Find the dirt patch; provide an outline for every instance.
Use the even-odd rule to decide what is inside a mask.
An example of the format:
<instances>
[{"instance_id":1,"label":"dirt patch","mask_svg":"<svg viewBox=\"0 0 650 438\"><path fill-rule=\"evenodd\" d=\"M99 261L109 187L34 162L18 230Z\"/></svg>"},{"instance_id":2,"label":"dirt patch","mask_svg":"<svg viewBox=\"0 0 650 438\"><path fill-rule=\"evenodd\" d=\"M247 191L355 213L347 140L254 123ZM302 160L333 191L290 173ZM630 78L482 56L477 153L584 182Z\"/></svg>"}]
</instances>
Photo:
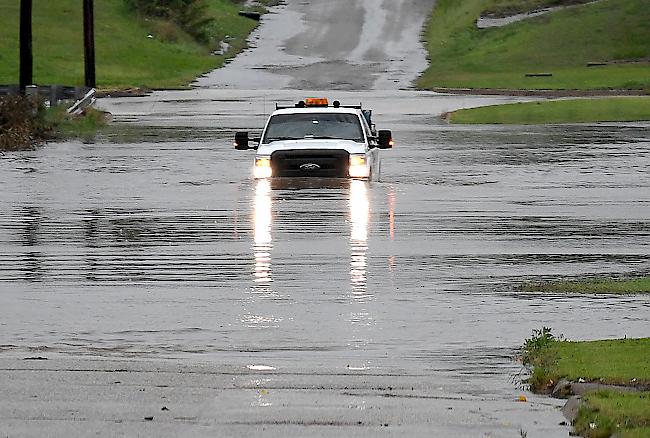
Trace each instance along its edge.
<instances>
[{"instance_id":1,"label":"dirt patch","mask_svg":"<svg viewBox=\"0 0 650 438\"><path fill-rule=\"evenodd\" d=\"M594 3L601 0L522 0L518 1L506 0L502 0L493 7L485 10L481 13L481 17L494 19L503 18L507 18L516 15L523 15L530 14L563 8L591 3Z\"/></svg>"}]
</instances>

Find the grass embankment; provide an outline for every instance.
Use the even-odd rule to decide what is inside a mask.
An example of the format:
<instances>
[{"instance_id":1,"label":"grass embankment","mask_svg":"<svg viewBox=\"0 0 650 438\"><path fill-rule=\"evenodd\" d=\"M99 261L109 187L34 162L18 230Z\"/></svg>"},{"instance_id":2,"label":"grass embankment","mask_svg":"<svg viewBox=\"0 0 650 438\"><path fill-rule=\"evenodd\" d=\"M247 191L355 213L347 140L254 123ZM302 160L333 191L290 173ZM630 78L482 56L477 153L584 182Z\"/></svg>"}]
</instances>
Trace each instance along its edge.
<instances>
[{"instance_id":1,"label":"grass embankment","mask_svg":"<svg viewBox=\"0 0 650 438\"><path fill-rule=\"evenodd\" d=\"M644 121L650 120L650 97L615 97L611 98L579 99L544 101L499 105L459 110L450 114L450 122L461 124L544 124L567 123L611 122Z\"/></svg>"},{"instance_id":2,"label":"grass embankment","mask_svg":"<svg viewBox=\"0 0 650 438\"><path fill-rule=\"evenodd\" d=\"M650 277L644 277L624 279L606 278L598 278L582 280L565 280L536 283L528 283L521 286L521 291L532 292L565 293L587 293L591 294L595 293L614 294L637 294L650 293Z\"/></svg>"},{"instance_id":3,"label":"grass embankment","mask_svg":"<svg viewBox=\"0 0 650 438\"><path fill-rule=\"evenodd\" d=\"M556 339L547 328L533 332L533 336L525 342L522 357L524 363L534 368L529 382L534 391L548 392L562 378L572 381L582 381L642 387L650 386L650 338L576 342L569 342ZM592 438L608 437L615 433L621 437L648 437L650 430L650 392L622 392L608 389L595 391L582 396L582 405L573 424L576 432L583 436Z\"/></svg>"},{"instance_id":4,"label":"grass embankment","mask_svg":"<svg viewBox=\"0 0 650 438\"><path fill-rule=\"evenodd\" d=\"M257 23L253 20L238 16L240 5L230 0L207 0L209 15L215 19L210 25L211 43L199 43L171 21L142 18L128 8L123 0L103 0L94 2L95 10L96 67L98 86L102 88L173 88L186 86L199 74L221 66L228 57L232 56L244 47L246 38ZM82 8L79 0L59 0L55 1L35 0L33 4L33 30L34 82L40 84L82 85L84 81ZM18 32L20 2L13 0L0 0L0 83L17 83L19 71L19 43ZM218 48L218 41L224 41L231 45L226 55L212 55L213 50Z\"/></svg>"},{"instance_id":5,"label":"grass embankment","mask_svg":"<svg viewBox=\"0 0 650 438\"><path fill-rule=\"evenodd\" d=\"M646 0L607 0L554 12L498 28L477 29L475 23L480 14L495 4L497 0L439 0L430 18L425 35L431 65L417 82L418 87L429 89L439 87L462 88L581 90L626 89L650 92L650 25L650 9ZM525 77L530 73L551 73L546 77ZM608 65L588 67L588 63L594 62ZM519 4L522 0L509 0L509 4Z\"/></svg>"}]
</instances>

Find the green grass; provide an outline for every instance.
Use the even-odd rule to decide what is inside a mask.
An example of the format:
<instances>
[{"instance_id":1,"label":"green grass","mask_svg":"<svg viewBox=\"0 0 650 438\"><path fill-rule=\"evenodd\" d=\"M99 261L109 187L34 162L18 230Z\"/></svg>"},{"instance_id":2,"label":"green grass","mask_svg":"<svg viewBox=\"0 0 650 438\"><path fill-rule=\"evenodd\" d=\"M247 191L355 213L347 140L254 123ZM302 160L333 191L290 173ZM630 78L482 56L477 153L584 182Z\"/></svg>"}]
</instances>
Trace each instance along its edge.
<instances>
[{"instance_id":1,"label":"green grass","mask_svg":"<svg viewBox=\"0 0 650 438\"><path fill-rule=\"evenodd\" d=\"M527 292L569 293L581 293L628 294L635 294L650 293L650 277L645 277L625 279L599 278L583 280L563 280L538 283L529 283L522 285L520 289Z\"/></svg>"},{"instance_id":2,"label":"green grass","mask_svg":"<svg viewBox=\"0 0 650 438\"><path fill-rule=\"evenodd\" d=\"M139 18L125 8L122 0L104 0L95 2L96 69L98 86L104 88L123 88L134 87L157 88L172 88L185 86L198 75L222 65L227 56L215 56L211 54L212 48L197 43L181 30L173 27L173 24ZM82 85L84 80L81 2L77 0L33 0L33 28L34 82L40 84ZM18 36L19 14L19 2L14 0L0 0L0 83L17 83L19 71L19 43ZM233 46L228 57L244 47L246 37L256 25L254 21L237 15L240 6L228 0L209 0L210 10L216 19L213 28L215 40L223 39L228 35L227 41ZM154 38L147 38L150 33Z\"/></svg>"},{"instance_id":3,"label":"green grass","mask_svg":"<svg viewBox=\"0 0 650 438\"><path fill-rule=\"evenodd\" d=\"M594 438L607 438L616 433L622 437L650 437L650 392L632 393L625 393L607 390L594 392L583 397L583 404L574 423L574 430L583 437Z\"/></svg>"},{"instance_id":4,"label":"green grass","mask_svg":"<svg viewBox=\"0 0 650 438\"><path fill-rule=\"evenodd\" d=\"M615 97L611 98L601 98L543 101L491 106L459 110L451 113L450 119L451 123L470 124L537 124L570 123L604 122L609 121L639 121L650 120L650 97Z\"/></svg>"},{"instance_id":5,"label":"green grass","mask_svg":"<svg viewBox=\"0 0 650 438\"><path fill-rule=\"evenodd\" d=\"M82 114L77 116L68 114L67 109L68 105L62 105L46 109L44 118L46 123L52 126L52 135L53 139L62 140L76 138L87 139L91 139L96 135L98 131L107 126L106 114L98 110L91 107L86 108Z\"/></svg>"},{"instance_id":6,"label":"green grass","mask_svg":"<svg viewBox=\"0 0 650 438\"><path fill-rule=\"evenodd\" d=\"M621 438L650 438L650 426L645 426L643 427L639 427L631 430L627 430L620 432L618 436Z\"/></svg>"},{"instance_id":7,"label":"green grass","mask_svg":"<svg viewBox=\"0 0 650 438\"><path fill-rule=\"evenodd\" d=\"M596 382L621 385L650 385L650 338L605 340L573 342L557 339L551 334L549 328L542 331L534 331L533 337L527 339L522 350L522 363L533 366L533 375L529 381L533 390L542 392L551 390L560 379L575 381L582 379L588 382Z\"/></svg>"},{"instance_id":8,"label":"green grass","mask_svg":"<svg viewBox=\"0 0 650 438\"><path fill-rule=\"evenodd\" d=\"M619 385L644 386L650 385L650 338L570 342L558 339L552 335L550 329L546 328L540 330L534 330L532 338L526 339L522 352L522 363L534 367L529 381L532 390L539 392L549 392L558 381L563 378L575 382L581 379L585 381ZM584 402L573 425L576 432L582 436L593 438L609 437L614 432L625 438L649 437L650 428L650 392L639 392L627 393L611 390L600 390L586 394L582 399Z\"/></svg>"},{"instance_id":9,"label":"green grass","mask_svg":"<svg viewBox=\"0 0 650 438\"><path fill-rule=\"evenodd\" d=\"M557 341L549 346L550 353L558 359L549 371L559 377L574 381L581 378L587 381L598 381L602 383L627 385L633 383L639 383L650 384L650 338L641 339L626 339L579 342Z\"/></svg>"},{"instance_id":10,"label":"green grass","mask_svg":"<svg viewBox=\"0 0 650 438\"><path fill-rule=\"evenodd\" d=\"M646 0L604 0L597 3L555 12L499 28L479 30L474 25L482 11L494 4L495 0L439 0L427 26L425 37L431 64L416 84L422 88L446 87L520 89L621 89L650 90L650 63L622 63L588 68L586 63L634 60L650 57L650 25L650 11ZM551 73L552 77L525 77L525 73Z\"/></svg>"}]
</instances>

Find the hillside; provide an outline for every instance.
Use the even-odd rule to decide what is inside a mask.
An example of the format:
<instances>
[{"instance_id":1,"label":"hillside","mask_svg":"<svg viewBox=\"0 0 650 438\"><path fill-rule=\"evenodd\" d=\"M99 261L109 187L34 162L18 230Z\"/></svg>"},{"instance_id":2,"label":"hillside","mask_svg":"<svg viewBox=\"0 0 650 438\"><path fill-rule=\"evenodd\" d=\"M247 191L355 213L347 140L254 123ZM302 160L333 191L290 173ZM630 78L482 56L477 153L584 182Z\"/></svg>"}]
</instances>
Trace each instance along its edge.
<instances>
[{"instance_id":1,"label":"hillside","mask_svg":"<svg viewBox=\"0 0 650 438\"><path fill-rule=\"evenodd\" d=\"M565 9L515 23L500 28L476 29L475 22L482 12L505 7L504 3L518 3L524 0L439 0L426 28L425 39L429 52L430 66L416 84L422 88L444 87L522 89L576 89L580 90L617 89L650 90L650 8L647 0L606 0ZM553 76L525 77L530 73L545 73ZM589 62L607 64L588 67Z\"/></svg>"},{"instance_id":2,"label":"hillside","mask_svg":"<svg viewBox=\"0 0 650 438\"><path fill-rule=\"evenodd\" d=\"M238 16L239 5L230 0L208 0L209 13L215 18L211 29L214 41L225 40L231 45L225 56L211 54L217 47L198 43L172 23L139 17L125 6L124 0L95 0L95 19L97 74L98 86L106 88L131 87L143 87L156 88L185 86L199 74L222 65L227 56L232 56L244 46L246 37L257 23L252 20ZM33 0L33 28L34 82L41 84L83 85L83 47L81 2L77 0ZM0 84L18 83L19 61L19 0L0 0Z\"/></svg>"}]
</instances>

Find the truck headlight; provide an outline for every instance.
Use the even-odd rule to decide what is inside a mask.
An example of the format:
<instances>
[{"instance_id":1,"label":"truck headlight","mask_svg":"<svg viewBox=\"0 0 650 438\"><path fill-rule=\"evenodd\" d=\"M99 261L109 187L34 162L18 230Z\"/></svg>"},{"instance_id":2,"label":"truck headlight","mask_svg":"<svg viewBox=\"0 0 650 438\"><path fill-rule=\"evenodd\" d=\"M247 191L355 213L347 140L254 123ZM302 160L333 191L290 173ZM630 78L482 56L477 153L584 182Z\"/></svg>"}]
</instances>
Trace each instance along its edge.
<instances>
[{"instance_id":1,"label":"truck headlight","mask_svg":"<svg viewBox=\"0 0 650 438\"><path fill-rule=\"evenodd\" d=\"M349 176L355 178L367 178L369 175L369 168L367 164L366 157L365 155L350 155Z\"/></svg>"},{"instance_id":2,"label":"truck headlight","mask_svg":"<svg viewBox=\"0 0 650 438\"><path fill-rule=\"evenodd\" d=\"M271 160L270 157L256 157L255 161L254 172L254 177L258 179L264 178L268 178L272 176Z\"/></svg>"}]
</instances>

